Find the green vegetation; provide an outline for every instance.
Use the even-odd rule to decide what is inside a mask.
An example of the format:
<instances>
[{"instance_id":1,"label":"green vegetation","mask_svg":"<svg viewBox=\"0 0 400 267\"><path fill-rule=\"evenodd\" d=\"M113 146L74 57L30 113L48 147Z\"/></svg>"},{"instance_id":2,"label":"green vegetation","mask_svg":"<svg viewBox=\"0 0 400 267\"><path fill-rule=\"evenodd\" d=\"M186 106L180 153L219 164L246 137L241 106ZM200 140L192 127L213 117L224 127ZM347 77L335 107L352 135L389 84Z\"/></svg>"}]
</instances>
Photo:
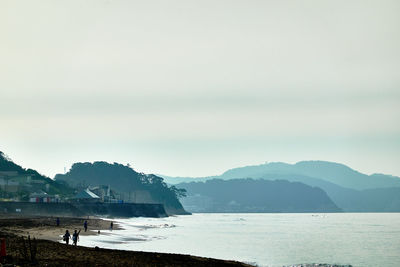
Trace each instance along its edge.
<instances>
[{"instance_id":1,"label":"green vegetation","mask_svg":"<svg viewBox=\"0 0 400 267\"><path fill-rule=\"evenodd\" d=\"M57 196L61 199L65 199L73 197L77 192L90 186L109 189L109 195L114 201L123 200L128 202L143 203L160 203L164 205L166 211L172 214L187 214L178 199L186 196L186 191L173 186L169 187L162 178L152 174L148 175L136 172L131 168L118 163L110 164L106 162L82 163L75 163L67 174L57 174L54 180L40 174L36 171L31 169L25 169L15 163L2 152L0 152L0 200L5 201L10 200L29 201L30 197L34 196L38 194L42 196Z\"/></svg>"},{"instance_id":2,"label":"green vegetation","mask_svg":"<svg viewBox=\"0 0 400 267\"><path fill-rule=\"evenodd\" d=\"M88 186L94 186L109 185L119 196L118 198L126 201L148 203L163 203L166 211L174 214L185 213L184 209L178 199L185 196L185 190L176 188L175 186L170 187L164 182L162 178L152 174L148 175L134 171L131 167L116 163L111 164L106 162L97 162L91 163L88 162L84 163L74 163L69 172L65 174L58 174L54 177L56 181L65 181L71 186L84 188Z\"/></svg>"},{"instance_id":3,"label":"green vegetation","mask_svg":"<svg viewBox=\"0 0 400 267\"><path fill-rule=\"evenodd\" d=\"M61 197L72 197L76 190L63 182L57 182L47 177L40 174L35 170L31 169L25 169L15 163L2 152L0 152L0 170L3 174L0 173L0 179L2 182L2 186L0 186L0 195L2 199L17 199L23 201L29 201L29 194L44 192L50 195L58 195ZM5 174L11 172L11 174Z\"/></svg>"}]
</instances>

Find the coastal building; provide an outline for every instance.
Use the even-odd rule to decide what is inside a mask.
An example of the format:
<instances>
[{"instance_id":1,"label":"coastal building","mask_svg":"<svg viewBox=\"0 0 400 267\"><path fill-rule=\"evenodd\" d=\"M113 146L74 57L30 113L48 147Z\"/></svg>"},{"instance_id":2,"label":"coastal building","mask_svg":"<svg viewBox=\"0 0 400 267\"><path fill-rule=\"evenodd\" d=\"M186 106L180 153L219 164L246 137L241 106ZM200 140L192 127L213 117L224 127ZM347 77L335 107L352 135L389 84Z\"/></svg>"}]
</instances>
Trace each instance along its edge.
<instances>
[{"instance_id":1,"label":"coastal building","mask_svg":"<svg viewBox=\"0 0 400 267\"><path fill-rule=\"evenodd\" d=\"M0 178L0 189L6 192L13 192L13 193L18 191L19 187L19 183L8 179L2 178Z\"/></svg>"},{"instance_id":2,"label":"coastal building","mask_svg":"<svg viewBox=\"0 0 400 267\"><path fill-rule=\"evenodd\" d=\"M98 186L95 186L87 188L93 193L97 195L101 200L101 201L105 202L109 202L110 199L115 198L111 195L111 191L110 186L102 185Z\"/></svg>"},{"instance_id":3,"label":"coastal building","mask_svg":"<svg viewBox=\"0 0 400 267\"><path fill-rule=\"evenodd\" d=\"M16 171L0 171L0 178L9 177L13 177L18 176L18 172Z\"/></svg>"},{"instance_id":4,"label":"coastal building","mask_svg":"<svg viewBox=\"0 0 400 267\"><path fill-rule=\"evenodd\" d=\"M18 176L18 172L14 171L0 171L0 189L6 192L17 192L19 188L19 183L15 181L11 180L14 178Z\"/></svg>"},{"instance_id":5,"label":"coastal building","mask_svg":"<svg viewBox=\"0 0 400 267\"><path fill-rule=\"evenodd\" d=\"M0 189L6 192L13 193L18 192L22 188L31 187L31 175L29 175L21 174L16 171L0 171Z\"/></svg>"},{"instance_id":6,"label":"coastal building","mask_svg":"<svg viewBox=\"0 0 400 267\"><path fill-rule=\"evenodd\" d=\"M94 193L88 189L85 189L81 191L71 199L74 201L79 202L93 203L94 202L101 202L101 198Z\"/></svg>"},{"instance_id":7,"label":"coastal building","mask_svg":"<svg viewBox=\"0 0 400 267\"><path fill-rule=\"evenodd\" d=\"M58 196L56 196L50 195L44 192L38 192L30 194L29 198L29 202L42 203L49 203L60 202L60 200Z\"/></svg>"}]
</instances>

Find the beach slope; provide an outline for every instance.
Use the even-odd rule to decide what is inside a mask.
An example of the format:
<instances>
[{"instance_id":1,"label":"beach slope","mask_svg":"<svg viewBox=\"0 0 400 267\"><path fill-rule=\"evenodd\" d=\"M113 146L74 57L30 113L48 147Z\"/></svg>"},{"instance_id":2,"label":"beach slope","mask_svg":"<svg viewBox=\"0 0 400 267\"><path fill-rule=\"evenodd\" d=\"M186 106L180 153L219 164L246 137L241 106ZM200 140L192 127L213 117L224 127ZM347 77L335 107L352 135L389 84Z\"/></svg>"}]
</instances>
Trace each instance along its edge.
<instances>
[{"instance_id":1,"label":"beach slope","mask_svg":"<svg viewBox=\"0 0 400 267\"><path fill-rule=\"evenodd\" d=\"M6 219L0 219L0 237L5 238L6 242L7 256L6 261L12 265L25 266L32 266L32 264L39 266L244 266L250 266L250 265L238 262L199 257L188 255L130 251L83 247L79 246L66 245L55 241L60 239L58 235L67 227L71 230L79 226L84 219L78 218L61 218L61 227L57 228L54 224L53 219L41 218L31 218L27 219L19 218L8 218ZM26 238L28 231L31 238L35 237L43 238L30 243L37 247L36 262L31 260L29 246ZM101 230L108 226L110 222L97 219L90 219L88 222L89 226ZM28 257L24 256L23 241L24 236Z\"/></svg>"}]
</instances>

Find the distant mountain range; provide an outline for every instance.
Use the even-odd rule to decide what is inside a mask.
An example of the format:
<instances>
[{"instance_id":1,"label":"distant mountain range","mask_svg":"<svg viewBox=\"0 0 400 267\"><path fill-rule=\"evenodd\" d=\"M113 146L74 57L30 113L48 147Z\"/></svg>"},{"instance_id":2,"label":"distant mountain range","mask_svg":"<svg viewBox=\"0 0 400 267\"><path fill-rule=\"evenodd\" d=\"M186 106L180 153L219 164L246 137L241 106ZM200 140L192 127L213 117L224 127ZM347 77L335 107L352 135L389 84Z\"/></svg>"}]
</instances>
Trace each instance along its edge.
<instances>
[{"instance_id":1,"label":"distant mountain range","mask_svg":"<svg viewBox=\"0 0 400 267\"><path fill-rule=\"evenodd\" d=\"M272 176L289 177L293 175L301 177L316 178L344 187L360 190L366 189L392 187L400 187L400 177L390 175L380 174L366 175L354 170L343 164L324 161L302 161L295 164L290 164L279 162L274 162L257 165L234 168L227 171L220 175L205 177L173 177L164 175L160 175L167 183L176 184L184 182L199 181L204 181L214 179L224 179L224 180L240 178L265 178L268 176Z\"/></svg>"},{"instance_id":2,"label":"distant mountain range","mask_svg":"<svg viewBox=\"0 0 400 267\"><path fill-rule=\"evenodd\" d=\"M214 179L230 180L248 178L270 180L285 180L293 182L300 182L313 187L318 187L324 190L337 206L345 211L376 211L383 212L400 211L400 178L395 176L380 174L366 175L356 171L342 164L322 161L303 161L295 164L279 163L269 163L260 165L237 168L229 170L219 176L197 178L183 177L173 177L163 176L166 182L186 188L183 183L198 182L203 182ZM195 193L188 190L188 196L191 197Z\"/></svg>"}]
</instances>

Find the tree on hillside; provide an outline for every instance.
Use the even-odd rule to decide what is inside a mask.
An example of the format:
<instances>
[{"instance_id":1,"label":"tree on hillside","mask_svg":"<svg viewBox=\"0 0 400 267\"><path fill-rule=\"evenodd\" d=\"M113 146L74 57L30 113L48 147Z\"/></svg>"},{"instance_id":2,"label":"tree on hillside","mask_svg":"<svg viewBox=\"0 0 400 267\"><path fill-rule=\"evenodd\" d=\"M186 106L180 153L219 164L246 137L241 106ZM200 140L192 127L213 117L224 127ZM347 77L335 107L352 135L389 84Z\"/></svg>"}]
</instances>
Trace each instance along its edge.
<instances>
[{"instance_id":1,"label":"tree on hillside","mask_svg":"<svg viewBox=\"0 0 400 267\"><path fill-rule=\"evenodd\" d=\"M85 184L91 186L110 185L123 199L130 200L131 192L146 192L154 202L161 203L167 208L184 211L179 199L180 198L185 196L185 190L182 190L175 187L169 187L162 178L153 174L146 175L146 174L137 172L130 166L117 163L110 164L110 163L101 161L92 163L87 162L83 163L74 163L69 172L65 174L57 174L55 178L58 181L63 180L74 186L81 184Z\"/></svg>"}]
</instances>

